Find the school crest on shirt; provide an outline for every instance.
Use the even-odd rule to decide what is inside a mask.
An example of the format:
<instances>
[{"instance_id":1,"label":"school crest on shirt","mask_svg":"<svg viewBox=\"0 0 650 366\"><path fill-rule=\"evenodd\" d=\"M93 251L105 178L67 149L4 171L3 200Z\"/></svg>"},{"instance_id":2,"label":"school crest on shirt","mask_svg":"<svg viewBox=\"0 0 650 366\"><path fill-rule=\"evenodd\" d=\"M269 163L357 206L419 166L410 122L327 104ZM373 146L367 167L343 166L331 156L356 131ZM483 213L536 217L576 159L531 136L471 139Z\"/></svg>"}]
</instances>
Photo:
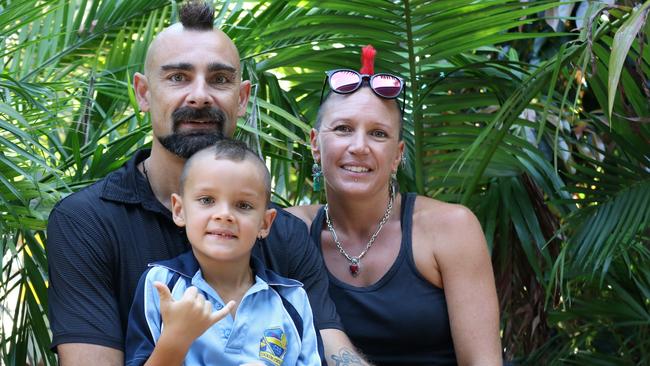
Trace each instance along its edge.
<instances>
[{"instance_id":1,"label":"school crest on shirt","mask_svg":"<svg viewBox=\"0 0 650 366\"><path fill-rule=\"evenodd\" d=\"M263 336L260 341L260 345L259 358L262 360L268 361L270 365L280 366L282 363L287 350L287 341L285 333L282 328L277 327L275 328L270 328L265 330Z\"/></svg>"}]
</instances>

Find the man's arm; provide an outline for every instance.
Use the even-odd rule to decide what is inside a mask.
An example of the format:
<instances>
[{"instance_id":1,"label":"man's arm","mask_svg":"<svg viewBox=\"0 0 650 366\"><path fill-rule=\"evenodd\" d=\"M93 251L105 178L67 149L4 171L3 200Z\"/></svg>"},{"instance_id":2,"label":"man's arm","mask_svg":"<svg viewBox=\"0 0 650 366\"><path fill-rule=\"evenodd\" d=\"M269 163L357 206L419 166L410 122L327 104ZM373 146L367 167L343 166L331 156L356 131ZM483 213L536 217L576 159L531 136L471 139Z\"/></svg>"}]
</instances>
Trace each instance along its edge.
<instances>
[{"instance_id":1,"label":"man's arm","mask_svg":"<svg viewBox=\"0 0 650 366\"><path fill-rule=\"evenodd\" d=\"M87 366L91 359L94 366L124 366L124 355L122 351L113 348L91 344L77 343L66 343L58 346L57 348L59 356L59 364L62 366Z\"/></svg>"},{"instance_id":2,"label":"man's arm","mask_svg":"<svg viewBox=\"0 0 650 366\"><path fill-rule=\"evenodd\" d=\"M336 329L322 329L320 332L323 342L325 354L325 358L329 366L349 366L370 365L359 352L355 349L347 336L343 331Z\"/></svg>"},{"instance_id":3,"label":"man's arm","mask_svg":"<svg viewBox=\"0 0 650 366\"><path fill-rule=\"evenodd\" d=\"M123 365L123 341L118 308L112 289L112 272L108 264L110 260L103 247L103 239L99 230L92 230L89 221L95 219L72 197L68 197L62 206L61 202L52 212L48 222L48 234L47 247L50 283L48 289L49 320L53 335L52 348L57 350L62 365Z\"/></svg>"}]
</instances>

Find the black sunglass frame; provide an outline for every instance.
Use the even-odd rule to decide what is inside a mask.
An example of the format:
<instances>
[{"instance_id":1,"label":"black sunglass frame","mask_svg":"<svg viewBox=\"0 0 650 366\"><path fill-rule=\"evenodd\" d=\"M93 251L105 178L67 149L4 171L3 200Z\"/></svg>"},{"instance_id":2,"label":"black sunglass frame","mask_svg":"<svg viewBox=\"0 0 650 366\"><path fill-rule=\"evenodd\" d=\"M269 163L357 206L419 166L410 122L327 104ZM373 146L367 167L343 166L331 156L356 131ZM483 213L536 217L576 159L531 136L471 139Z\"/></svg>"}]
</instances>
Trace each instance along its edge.
<instances>
[{"instance_id":1,"label":"black sunglass frame","mask_svg":"<svg viewBox=\"0 0 650 366\"><path fill-rule=\"evenodd\" d=\"M384 99L398 99L399 95L403 93L403 97L401 109L401 115L404 116L406 94L405 90L406 88L404 79L398 76L388 73L379 73L370 75L368 74L363 74L351 69L336 69L325 71L326 77L323 84L319 104L322 104L325 88L329 83L330 90L335 93L340 94L350 94L355 92L366 82L375 95ZM387 97L380 94L372 87L372 79L383 75L393 77L400 81L400 91L393 97ZM351 72L359 76L359 82L355 87L348 91L343 92L333 88L331 84L331 76L338 72Z\"/></svg>"}]
</instances>

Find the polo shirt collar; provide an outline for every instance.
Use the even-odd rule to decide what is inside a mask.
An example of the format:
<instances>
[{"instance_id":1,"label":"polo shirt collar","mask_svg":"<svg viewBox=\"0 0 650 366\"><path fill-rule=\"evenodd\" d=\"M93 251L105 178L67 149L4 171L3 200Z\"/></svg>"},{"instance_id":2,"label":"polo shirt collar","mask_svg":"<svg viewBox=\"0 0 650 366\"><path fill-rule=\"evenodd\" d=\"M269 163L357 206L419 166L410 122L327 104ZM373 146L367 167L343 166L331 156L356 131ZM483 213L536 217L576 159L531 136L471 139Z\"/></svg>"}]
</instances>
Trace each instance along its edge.
<instances>
[{"instance_id":1,"label":"polo shirt collar","mask_svg":"<svg viewBox=\"0 0 650 366\"><path fill-rule=\"evenodd\" d=\"M107 200L128 204L141 204L145 209L163 214L171 218L171 212L161 203L156 198L152 191L149 183L137 167L141 162L150 156L151 149L142 149L135 152L132 158L127 161L121 168L113 172L106 177L101 192L101 198Z\"/></svg>"},{"instance_id":2,"label":"polo shirt collar","mask_svg":"<svg viewBox=\"0 0 650 366\"><path fill-rule=\"evenodd\" d=\"M174 258L167 260L149 264L149 266L161 266L166 268L171 271L176 272L183 276L191 279L200 269L199 263L191 250L190 250ZM260 278L270 286L282 286L291 287L302 286L302 284L298 281L282 277L277 274L273 271L267 269L261 261L252 255L250 263L253 270L254 275Z\"/></svg>"}]
</instances>

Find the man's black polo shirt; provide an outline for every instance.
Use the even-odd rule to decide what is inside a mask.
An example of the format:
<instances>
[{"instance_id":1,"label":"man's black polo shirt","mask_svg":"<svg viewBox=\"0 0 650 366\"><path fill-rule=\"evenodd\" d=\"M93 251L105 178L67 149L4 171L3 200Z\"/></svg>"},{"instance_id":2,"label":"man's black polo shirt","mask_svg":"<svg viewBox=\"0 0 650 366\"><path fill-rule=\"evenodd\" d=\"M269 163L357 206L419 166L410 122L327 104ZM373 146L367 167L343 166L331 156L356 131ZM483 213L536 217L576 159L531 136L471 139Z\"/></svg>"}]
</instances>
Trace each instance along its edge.
<instances>
[{"instance_id":1,"label":"man's black polo shirt","mask_svg":"<svg viewBox=\"0 0 650 366\"><path fill-rule=\"evenodd\" d=\"M170 211L155 198L145 178L137 169L137 164L149 156L149 151L141 150L122 167L96 183L60 201L51 212L48 224L47 254L50 279L48 294L49 315L53 337L52 347L65 343L90 343L122 350L130 306L140 276L149 263L172 258L190 249L184 230L176 226L172 220ZM277 207L278 213L268 237L256 243L253 254L278 274L301 281L307 291L314 314L314 322L317 329L342 328L333 303L328 295L328 281L321 256L309 238L306 225L296 217Z\"/></svg>"}]
</instances>

